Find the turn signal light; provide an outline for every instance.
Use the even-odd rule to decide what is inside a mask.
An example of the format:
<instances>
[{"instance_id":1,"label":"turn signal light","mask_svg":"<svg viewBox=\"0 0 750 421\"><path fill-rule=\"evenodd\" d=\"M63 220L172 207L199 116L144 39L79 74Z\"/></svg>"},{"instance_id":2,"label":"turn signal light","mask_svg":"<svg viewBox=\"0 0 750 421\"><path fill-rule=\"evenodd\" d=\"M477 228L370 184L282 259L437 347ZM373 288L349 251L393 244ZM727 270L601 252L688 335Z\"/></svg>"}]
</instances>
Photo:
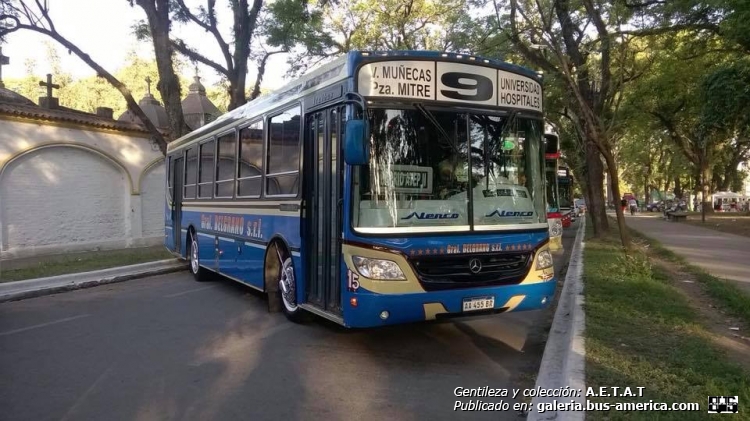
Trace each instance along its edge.
<instances>
[{"instance_id":1,"label":"turn signal light","mask_svg":"<svg viewBox=\"0 0 750 421\"><path fill-rule=\"evenodd\" d=\"M353 307L357 307L358 304L357 299L356 297L352 297L351 299L350 297L350 305Z\"/></svg>"}]
</instances>

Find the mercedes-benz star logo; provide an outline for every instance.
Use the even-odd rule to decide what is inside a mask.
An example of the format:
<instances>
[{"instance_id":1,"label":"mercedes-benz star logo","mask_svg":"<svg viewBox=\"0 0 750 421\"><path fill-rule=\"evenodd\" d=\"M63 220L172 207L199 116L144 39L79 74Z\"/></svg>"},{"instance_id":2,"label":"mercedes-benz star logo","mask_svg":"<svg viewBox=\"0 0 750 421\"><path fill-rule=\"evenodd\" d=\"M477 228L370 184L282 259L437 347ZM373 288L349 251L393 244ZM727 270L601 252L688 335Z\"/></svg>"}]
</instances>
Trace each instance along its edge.
<instances>
[{"instance_id":1,"label":"mercedes-benz star logo","mask_svg":"<svg viewBox=\"0 0 750 421\"><path fill-rule=\"evenodd\" d=\"M475 258L475 259L470 260L469 264L469 268L471 272L475 274L480 272L482 268L482 265L480 260Z\"/></svg>"}]
</instances>

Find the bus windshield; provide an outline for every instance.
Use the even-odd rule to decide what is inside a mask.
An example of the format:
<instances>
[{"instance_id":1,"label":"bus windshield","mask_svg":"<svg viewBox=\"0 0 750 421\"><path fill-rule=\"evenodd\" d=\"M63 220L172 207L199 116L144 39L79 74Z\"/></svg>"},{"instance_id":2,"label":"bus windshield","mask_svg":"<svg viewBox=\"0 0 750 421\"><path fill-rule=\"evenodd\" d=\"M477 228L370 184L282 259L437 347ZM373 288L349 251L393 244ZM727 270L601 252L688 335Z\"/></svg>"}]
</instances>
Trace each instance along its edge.
<instances>
[{"instance_id":1,"label":"bus windshield","mask_svg":"<svg viewBox=\"0 0 750 421\"><path fill-rule=\"evenodd\" d=\"M557 172L557 160L546 160L546 188L548 208L548 212L559 212L559 206Z\"/></svg>"},{"instance_id":2,"label":"bus windshield","mask_svg":"<svg viewBox=\"0 0 750 421\"><path fill-rule=\"evenodd\" d=\"M558 177L559 189L559 206L566 209L572 207L572 192L571 179L568 177Z\"/></svg>"},{"instance_id":3,"label":"bus windshield","mask_svg":"<svg viewBox=\"0 0 750 421\"><path fill-rule=\"evenodd\" d=\"M449 111L430 111L418 105L411 109L371 109L367 111L371 133L371 164L354 168L354 229L364 233L413 232L518 229L536 228L535 223L546 227L546 212L540 120L511 115L499 116Z\"/></svg>"}]
</instances>

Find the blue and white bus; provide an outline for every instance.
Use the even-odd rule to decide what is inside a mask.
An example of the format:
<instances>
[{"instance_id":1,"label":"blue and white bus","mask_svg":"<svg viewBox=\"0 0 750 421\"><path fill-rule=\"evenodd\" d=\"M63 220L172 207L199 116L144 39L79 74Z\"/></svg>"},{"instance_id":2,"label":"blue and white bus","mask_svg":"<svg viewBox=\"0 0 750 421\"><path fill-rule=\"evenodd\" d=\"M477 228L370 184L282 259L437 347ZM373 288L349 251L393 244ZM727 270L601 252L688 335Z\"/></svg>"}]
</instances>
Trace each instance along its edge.
<instances>
[{"instance_id":1,"label":"blue and white bus","mask_svg":"<svg viewBox=\"0 0 750 421\"><path fill-rule=\"evenodd\" d=\"M268 294L270 310L278 308L295 322L312 313L349 327L370 327L451 317L537 309L548 306L556 288L545 205L542 88L537 73L508 63L472 56L432 52L387 52L351 52L275 92L229 112L213 122L169 144L165 246L190 262L190 269L198 281L212 271Z\"/></svg>"}]
</instances>

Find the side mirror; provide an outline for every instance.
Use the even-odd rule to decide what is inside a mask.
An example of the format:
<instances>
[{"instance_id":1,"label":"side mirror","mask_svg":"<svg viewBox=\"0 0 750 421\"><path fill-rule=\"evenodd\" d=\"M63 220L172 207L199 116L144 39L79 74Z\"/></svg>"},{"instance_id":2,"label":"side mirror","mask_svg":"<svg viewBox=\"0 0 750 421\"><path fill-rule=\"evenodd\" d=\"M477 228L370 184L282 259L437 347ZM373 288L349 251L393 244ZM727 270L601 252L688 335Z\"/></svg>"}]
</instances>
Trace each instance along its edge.
<instances>
[{"instance_id":1,"label":"side mirror","mask_svg":"<svg viewBox=\"0 0 750 421\"><path fill-rule=\"evenodd\" d=\"M369 163L369 145L367 141L368 137L368 124L363 120L354 119L346 121L345 133L344 156L345 162L350 165L364 165Z\"/></svg>"}]
</instances>

